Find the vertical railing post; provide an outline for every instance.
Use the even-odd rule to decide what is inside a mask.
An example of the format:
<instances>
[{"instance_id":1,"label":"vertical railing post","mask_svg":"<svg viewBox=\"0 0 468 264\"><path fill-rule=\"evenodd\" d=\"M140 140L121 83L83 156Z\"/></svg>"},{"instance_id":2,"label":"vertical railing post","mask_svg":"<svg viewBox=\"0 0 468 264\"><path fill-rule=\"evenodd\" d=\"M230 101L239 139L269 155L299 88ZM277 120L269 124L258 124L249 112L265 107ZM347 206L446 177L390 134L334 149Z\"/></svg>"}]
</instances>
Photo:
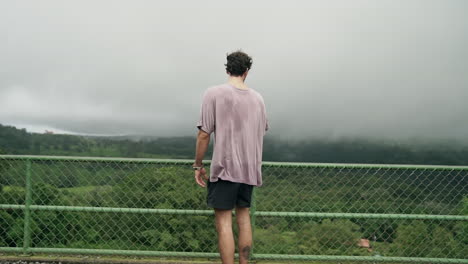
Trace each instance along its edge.
<instances>
[{"instance_id":1,"label":"vertical railing post","mask_svg":"<svg viewBox=\"0 0 468 264\"><path fill-rule=\"evenodd\" d=\"M257 188L253 188L252 198L251 213L251 218L252 234L252 238L251 255L250 253L251 259L254 259L254 234L256 218L255 214L256 212L256 204L255 189Z\"/></svg>"},{"instance_id":2,"label":"vertical railing post","mask_svg":"<svg viewBox=\"0 0 468 264\"><path fill-rule=\"evenodd\" d=\"M31 159L27 159L26 162L26 193L25 200L24 221L24 228L23 249L23 255L27 255L30 245L31 239L30 220L31 222L30 206L32 201L31 194L32 190L31 189Z\"/></svg>"}]
</instances>

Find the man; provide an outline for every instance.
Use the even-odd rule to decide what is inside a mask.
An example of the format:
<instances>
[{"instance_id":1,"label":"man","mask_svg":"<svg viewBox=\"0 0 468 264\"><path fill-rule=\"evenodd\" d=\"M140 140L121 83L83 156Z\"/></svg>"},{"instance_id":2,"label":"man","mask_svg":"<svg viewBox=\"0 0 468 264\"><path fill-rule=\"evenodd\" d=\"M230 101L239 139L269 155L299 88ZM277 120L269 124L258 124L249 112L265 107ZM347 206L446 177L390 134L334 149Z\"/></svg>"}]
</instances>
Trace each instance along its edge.
<instances>
[{"instance_id":1,"label":"man","mask_svg":"<svg viewBox=\"0 0 468 264\"><path fill-rule=\"evenodd\" d=\"M244 82L252 64L252 58L240 50L227 55L226 72L229 76L227 83L210 87L204 92L199 119L197 126L199 130L196 145L196 156L194 165L196 183L202 187L208 187L207 198L207 205L214 209L219 251L223 264L233 264L235 250L232 226L232 209L235 209L239 235L238 242L239 262L243 264L248 262L252 245L252 233L249 210L254 186L262 186L262 180L261 168L263 145L263 138L269 127L263 98L258 92L247 86ZM209 144L211 132L214 132L214 149L208 178L202 161ZM208 180L207 185L204 180Z\"/></svg>"}]
</instances>

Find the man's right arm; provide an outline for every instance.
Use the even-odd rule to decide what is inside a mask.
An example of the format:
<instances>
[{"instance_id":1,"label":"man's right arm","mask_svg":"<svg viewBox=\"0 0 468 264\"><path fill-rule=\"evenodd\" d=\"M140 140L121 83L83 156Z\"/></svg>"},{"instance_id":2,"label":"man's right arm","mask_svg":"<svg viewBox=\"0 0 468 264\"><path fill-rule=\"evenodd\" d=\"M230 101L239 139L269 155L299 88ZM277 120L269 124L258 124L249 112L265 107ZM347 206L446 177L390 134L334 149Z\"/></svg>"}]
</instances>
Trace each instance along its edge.
<instances>
[{"instance_id":1,"label":"man's right arm","mask_svg":"<svg viewBox=\"0 0 468 264\"><path fill-rule=\"evenodd\" d=\"M205 154L208 148L210 140L210 134L207 133L201 129L200 128L197 137L196 147L195 160L194 166L201 166Z\"/></svg>"},{"instance_id":2,"label":"man's right arm","mask_svg":"<svg viewBox=\"0 0 468 264\"><path fill-rule=\"evenodd\" d=\"M195 167L202 167L203 163L202 165L203 158L208 148L210 139L210 134L207 133L201 129L199 129L196 145L196 154L195 161L193 165ZM206 184L204 180L208 180L208 176L206 174L206 169L204 168L199 169L201 170L195 170L195 180L199 186L204 187L206 187Z\"/></svg>"},{"instance_id":3,"label":"man's right arm","mask_svg":"<svg viewBox=\"0 0 468 264\"><path fill-rule=\"evenodd\" d=\"M202 165L203 158L208 148L210 139L210 134L214 132L215 126L215 102L213 94L207 89L204 94L201 106L200 113L200 117L197 123L198 132L196 146L194 167L201 167ZM207 179L206 173L206 169L202 168L201 170L195 170L195 177L196 181L201 187L205 187L206 185L202 178Z\"/></svg>"}]
</instances>

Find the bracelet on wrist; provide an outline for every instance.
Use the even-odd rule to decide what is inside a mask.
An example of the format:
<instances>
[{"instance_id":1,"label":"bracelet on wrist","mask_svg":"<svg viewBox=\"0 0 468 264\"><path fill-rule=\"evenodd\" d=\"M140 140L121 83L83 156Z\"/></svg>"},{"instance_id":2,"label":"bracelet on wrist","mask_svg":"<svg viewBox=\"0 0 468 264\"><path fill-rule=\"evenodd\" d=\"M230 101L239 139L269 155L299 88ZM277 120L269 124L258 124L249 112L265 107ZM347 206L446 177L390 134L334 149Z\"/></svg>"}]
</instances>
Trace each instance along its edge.
<instances>
[{"instance_id":1,"label":"bracelet on wrist","mask_svg":"<svg viewBox=\"0 0 468 264\"><path fill-rule=\"evenodd\" d=\"M203 164L198 165L194 164L193 163L192 168L195 170L199 170L204 167Z\"/></svg>"}]
</instances>

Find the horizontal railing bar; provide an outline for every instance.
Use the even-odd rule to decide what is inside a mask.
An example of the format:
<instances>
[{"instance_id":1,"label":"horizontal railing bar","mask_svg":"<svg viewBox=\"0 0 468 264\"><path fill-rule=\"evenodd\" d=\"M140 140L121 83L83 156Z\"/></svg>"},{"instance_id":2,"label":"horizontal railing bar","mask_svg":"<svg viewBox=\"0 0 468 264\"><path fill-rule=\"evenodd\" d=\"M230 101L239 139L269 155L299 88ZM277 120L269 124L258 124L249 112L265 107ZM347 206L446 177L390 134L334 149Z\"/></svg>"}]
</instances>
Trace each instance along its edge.
<instances>
[{"instance_id":1,"label":"horizontal railing bar","mask_svg":"<svg viewBox=\"0 0 468 264\"><path fill-rule=\"evenodd\" d=\"M127 255L150 256L179 257L192 257L219 258L219 253L190 252L181 252L173 251L175 252L165 251L158 251L136 250L121 250L99 249L91 249L69 248L37 248L31 247L27 249L27 253L60 253L83 254L95 254L118 255ZM23 249L16 247L17 248L0 247L0 251L11 252L23 252Z\"/></svg>"},{"instance_id":2,"label":"horizontal railing bar","mask_svg":"<svg viewBox=\"0 0 468 264\"><path fill-rule=\"evenodd\" d=\"M346 218L348 219L353 218L376 219L409 219L432 220L468 220L468 215L436 215L414 214L383 214L361 213L334 213L312 212L286 212L264 211L256 211L255 214L257 216L268 216L291 217L298 217L321 218Z\"/></svg>"},{"instance_id":3,"label":"horizontal railing bar","mask_svg":"<svg viewBox=\"0 0 468 264\"><path fill-rule=\"evenodd\" d=\"M262 166L287 167L296 167L319 168L354 169L413 169L422 170L420 169L441 170L468 170L468 166L444 165L427 165L405 164L370 164L348 163L319 163L297 162L262 162Z\"/></svg>"},{"instance_id":4,"label":"horizontal railing bar","mask_svg":"<svg viewBox=\"0 0 468 264\"><path fill-rule=\"evenodd\" d=\"M23 248L21 247L0 247L0 252L19 252L17 253L23 252Z\"/></svg>"},{"instance_id":5,"label":"horizontal railing bar","mask_svg":"<svg viewBox=\"0 0 468 264\"><path fill-rule=\"evenodd\" d=\"M99 212L104 212L127 213L146 213L169 214L178 214L201 215L213 215L215 211L211 210L197 210L175 209L165 209L143 208L134 208L112 207L95 207L73 206L65 206L43 205L31 205L30 208L32 210L60 211L76 211ZM0 204L0 208L7 209L24 209L25 205L4 204Z\"/></svg>"},{"instance_id":6,"label":"horizontal railing bar","mask_svg":"<svg viewBox=\"0 0 468 264\"><path fill-rule=\"evenodd\" d=\"M391 169L420 169L443 170L468 170L468 166L442 165L424 165L402 164L368 164L346 163L320 163L298 162L280 162L264 161L261 165L268 167L268 166L275 167L303 167L326 168L346 168ZM55 156L33 155L0 155L0 159L33 160L51 160L74 161L84 161L107 162L145 163L159 163L182 164L187 164L189 165L193 163L193 159L156 159L134 158L108 157L93 157L71 156ZM209 164L211 160L204 160L204 163Z\"/></svg>"},{"instance_id":7,"label":"horizontal railing bar","mask_svg":"<svg viewBox=\"0 0 468 264\"><path fill-rule=\"evenodd\" d=\"M435 258L403 257L364 256L317 255L290 255L268 254L254 254L251 259L260 260L299 260L322 261L350 261L383 262L402 262L425 263L468 263L468 259ZM120 250L98 249L61 248L28 248L27 253L60 253L83 254L127 255L150 256L179 257L191 257L214 258L219 258L219 253L187 252L149 251L143 250ZM22 248L18 248L0 247L0 251L7 252L22 252ZM237 253L235 257L239 257Z\"/></svg>"},{"instance_id":8,"label":"horizontal railing bar","mask_svg":"<svg viewBox=\"0 0 468 264\"><path fill-rule=\"evenodd\" d=\"M356 256L322 255L290 255L268 254L255 254L254 259L288 260L294 260L335 261L355 261L378 262L398 262L439 263L468 263L468 259L461 259L439 258L400 257L394 257L372 256Z\"/></svg>"},{"instance_id":9,"label":"horizontal railing bar","mask_svg":"<svg viewBox=\"0 0 468 264\"><path fill-rule=\"evenodd\" d=\"M56 156L34 155L0 155L0 159L30 160L39 160L62 161L83 161L106 162L114 162L137 163L163 163L182 164L186 164L193 163L193 160L183 159L157 159L135 158L108 157L95 157L73 156ZM203 162L206 163L206 161Z\"/></svg>"},{"instance_id":10,"label":"horizontal railing bar","mask_svg":"<svg viewBox=\"0 0 468 264\"><path fill-rule=\"evenodd\" d=\"M361 213L334 213L312 212L286 212L264 211L257 211L253 214L256 216L267 216L290 217L326 218L353 218L376 219L409 219L432 220L455 220L459 221L468 220L468 215L434 215L412 214L383 214ZM30 205L31 210L65 211L77 211L100 212L133 213L145 213L168 214L202 215L212 215L214 214L213 210L198 210L174 209L135 208L109 207L94 207L72 206L37 205ZM24 209L25 205L5 204L0 204L0 208L5 209Z\"/></svg>"}]
</instances>

